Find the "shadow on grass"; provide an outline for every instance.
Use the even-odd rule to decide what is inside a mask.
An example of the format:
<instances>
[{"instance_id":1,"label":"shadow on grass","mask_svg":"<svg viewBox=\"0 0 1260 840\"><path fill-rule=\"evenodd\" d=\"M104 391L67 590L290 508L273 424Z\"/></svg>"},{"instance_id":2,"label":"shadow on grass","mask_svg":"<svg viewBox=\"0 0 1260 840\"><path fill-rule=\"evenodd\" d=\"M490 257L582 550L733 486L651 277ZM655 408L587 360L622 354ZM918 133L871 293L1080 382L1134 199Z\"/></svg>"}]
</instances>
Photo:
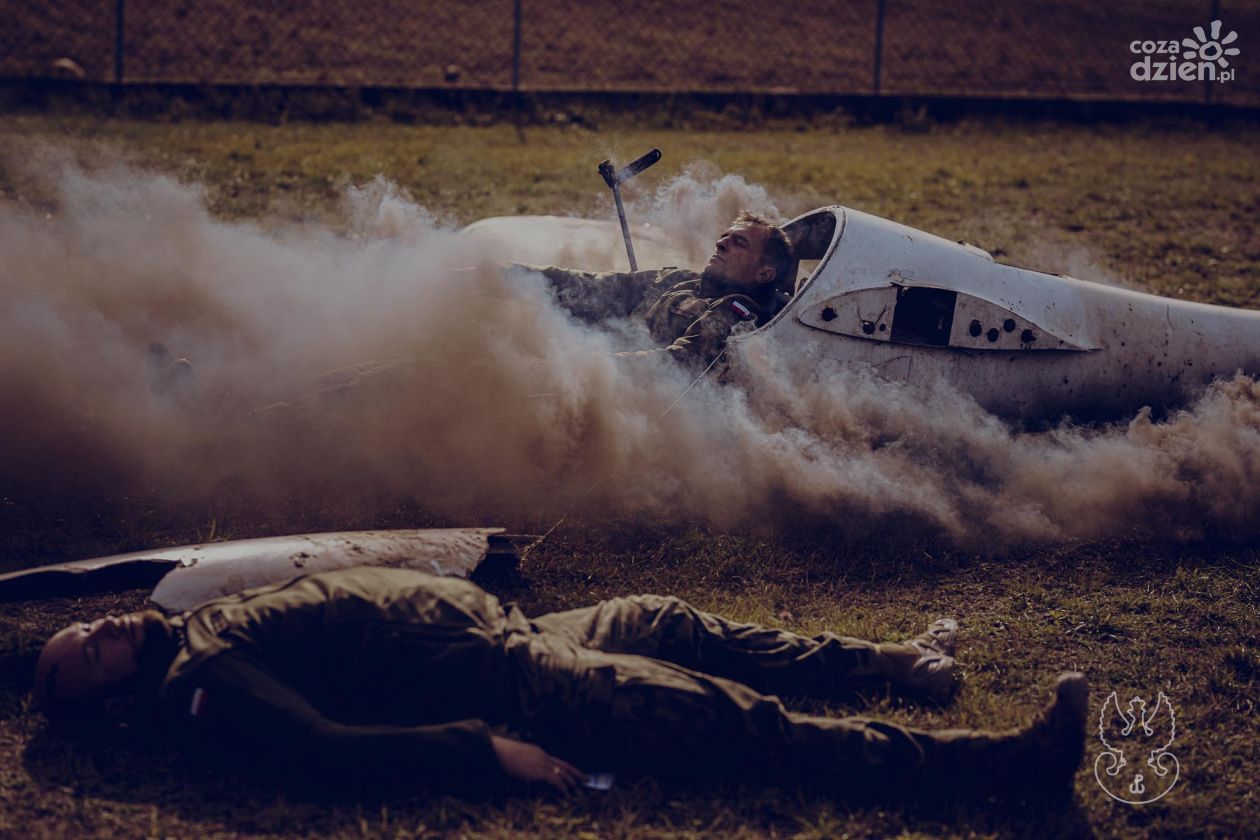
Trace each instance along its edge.
<instances>
[{"instance_id":1,"label":"shadow on grass","mask_svg":"<svg viewBox=\"0 0 1260 840\"><path fill-rule=\"evenodd\" d=\"M416 796L388 790L368 791L354 783L354 773L348 770L346 788L315 787L299 779L262 778L243 761L240 767L217 767L190 758L158 741L152 734L134 733L121 726L100 727L90 731L68 732L43 726L30 738L22 755L23 764L32 779L49 793L61 791L86 799L150 805L162 813L190 823L221 825L232 831L274 833L360 833L362 805L378 808L384 804L399 812L420 806ZM460 800L474 807L490 805L488 796L470 794Z\"/></svg>"}]
</instances>

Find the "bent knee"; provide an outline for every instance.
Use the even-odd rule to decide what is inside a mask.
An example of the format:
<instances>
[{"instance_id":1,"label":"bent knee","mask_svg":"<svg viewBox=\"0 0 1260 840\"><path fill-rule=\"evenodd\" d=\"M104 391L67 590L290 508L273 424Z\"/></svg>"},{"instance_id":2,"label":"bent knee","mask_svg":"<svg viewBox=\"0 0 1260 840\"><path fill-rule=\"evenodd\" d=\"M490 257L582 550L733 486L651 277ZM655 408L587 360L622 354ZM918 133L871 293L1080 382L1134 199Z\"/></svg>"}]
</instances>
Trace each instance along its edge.
<instances>
[{"instance_id":1,"label":"bent knee","mask_svg":"<svg viewBox=\"0 0 1260 840\"><path fill-rule=\"evenodd\" d=\"M637 594L614 600L625 602L644 613L659 614L688 613L692 610L685 602L678 598L673 596L650 594Z\"/></svg>"}]
</instances>

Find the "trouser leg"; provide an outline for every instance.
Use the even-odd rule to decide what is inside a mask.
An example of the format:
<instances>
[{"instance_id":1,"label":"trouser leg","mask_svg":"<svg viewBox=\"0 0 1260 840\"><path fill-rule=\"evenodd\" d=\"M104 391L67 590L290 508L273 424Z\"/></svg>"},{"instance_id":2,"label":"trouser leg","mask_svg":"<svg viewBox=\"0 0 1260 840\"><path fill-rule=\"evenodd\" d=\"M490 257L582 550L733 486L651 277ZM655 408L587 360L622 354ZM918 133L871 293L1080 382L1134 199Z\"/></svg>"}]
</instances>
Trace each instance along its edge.
<instances>
[{"instance_id":1,"label":"trouser leg","mask_svg":"<svg viewBox=\"0 0 1260 840\"><path fill-rule=\"evenodd\" d=\"M868 793L920 773L924 760L924 749L910 729L862 718L835 719L789 713L776 697L763 695L743 684L647 657L590 650L573 645L553 634L536 634L516 654L529 672L520 689L520 726L531 739L589 772L604 770L639 772L667 780L692 781L733 778L779 783L820 783L834 790Z\"/></svg>"},{"instance_id":2,"label":"trouser leg","mask_svg":"<svg viewBox=\"0 0 1260 840\"><path fill-rule=\"evenodd\" d=\"M514 722L526 736L588 771L635 771L670 780L703 781L723 778L816 785L847 795L951 801L958 798L1044 798L1055 790L1070 795L1073 775L1081 760L1088 715L1087 689L1082 675L1063 675L1056 687L1056 697L1028 728L1003 732L956 730L928 732L862 717L832 718L790 713L776 697L761 694L746 685L651 658L582 648L553 632L516 636L508 649L518 664L518 680L512 687Z\"/></svg>"},{"instance_id":3,"label":"trouser leg","mask_svg":"<svg viewBox=\"0 0 1260 840\"><path fill-rule=\"evenodd\" d=\"M558 634L577 645L595 650L635 654L663 660L697 671L741 682L759 691L776 694L832 697L858 686L879 672L878 644L827 632L810 637L760 625L735 622L714 614L703 612L674 597L640 595L609 600L588 608L549 614L534 620L535 627L544 632Z\"/></svg>"}]
</instances>

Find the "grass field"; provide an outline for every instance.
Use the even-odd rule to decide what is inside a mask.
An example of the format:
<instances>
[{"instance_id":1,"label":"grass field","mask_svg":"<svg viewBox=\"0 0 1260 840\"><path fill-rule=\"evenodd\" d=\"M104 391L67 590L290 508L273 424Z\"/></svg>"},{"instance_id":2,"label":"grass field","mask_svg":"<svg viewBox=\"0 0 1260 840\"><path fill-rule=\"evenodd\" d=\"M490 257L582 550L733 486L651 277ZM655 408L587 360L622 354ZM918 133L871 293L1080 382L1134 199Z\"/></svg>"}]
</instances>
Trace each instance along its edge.
<instances>
[{"instance_id":1,"label":"grass field","mask_svg":"<svg viewBox=\"0 0 1260 840\"><path fill-rule=\"evenodd\" d=\"M942 813L856 806L797 790L665 790L646 782L566 800L528 793L489 803L444 797L320 803L190 770L178 757L111 732L77 743L51 732L22 699L33 652L46 634L74 618L140 606L144 592L0 606L0 834L17 837L192 836L427 836L753 837L1244 836L1251 832L1259 801L1251 778L1260 756L1255 700L1260 674L1256 534L1235 541L1151 542L1120 532L1101 542L990 546L876 532L836 522L782 532L724 531L688 520L647 525L612 513L604 519L569 520L530 556L521 578L487 584L533 613L641 590L674 593L706 608L810 633L826 629L883 640L913 634L935 615L953 614L962 622L960 693L942 709L875 695L862 711L914 725L1007 727L1021 724L1043 700L1057 671L1080 668L1092 681L1094 710L1108 692L1170 695L1177 707L1181 782L1169 797L1142 808L1115 803L1092 780L1093 740L1067 812L994 814L959 806ZM1260 199L1260 130L1253 126L988 124L854 126L835 118L719 129L699 124L658 129L622 127L634 118L592 115L584 127L529 128L522 144L512 127L123 122L69 115L0 118L0 201L54 211L56 196L16 160L46 153L51 140L91 169L107 158L125 160L204 184L209 207L222 219L263 219L276 228L311 220L337 225L343 188L384 174L434 213L458 222L512 213L608 214L608 202L594 166L604 156L624 160L659 145L666 159L635 186L646 190L700 163L765 186L785 215L835 201L987 248L1001 259L1208 302L1256 306L1260 288L1260 238L1254 222ZM198 506L173 515L143 504L49 512L7 495L0 499L0 569L206 539L363 527L408 527L433 521L427 511L385 499L352 511L303 512ZM548 526L541 516L502 524L524 533Z\"/></svg>"}]
</instances>

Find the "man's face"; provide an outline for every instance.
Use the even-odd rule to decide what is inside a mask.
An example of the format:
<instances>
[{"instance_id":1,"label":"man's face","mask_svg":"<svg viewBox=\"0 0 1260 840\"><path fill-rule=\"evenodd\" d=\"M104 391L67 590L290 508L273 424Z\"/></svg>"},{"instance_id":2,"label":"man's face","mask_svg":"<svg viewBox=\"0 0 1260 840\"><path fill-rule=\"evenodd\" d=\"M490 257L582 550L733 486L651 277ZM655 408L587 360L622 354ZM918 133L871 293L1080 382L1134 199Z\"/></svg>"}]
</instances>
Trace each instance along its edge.
<instances>
[{"instance_id":1,"label":"man's face","mask_svg":"<svg viewBox=\"0 0 1260 840\"><path fill-rule=\"evenodd\" d=\"M765 245L770 231L763 226L746 223L738 223L727 229L717 240L715 251L704 270L707 275L732 287L753 290L773 279L775 269L762 263Z\"/></svg>"},{"instance_id":2,"label":"man's face","mask_svg":"<svg viewBox=\"0 0 1260 840\"><path fill-rule=\"evenodd\" d=\"M146 627L143 614L132 613L120 617L108 616L89 623L75 624L65 628L50 638L41 652L37 666L37 682L46 685L57 698L67 700L90 699L103 690L120 682L135 673L139 667L139 652L144 642ZM51 674L51 685L47 682Z\"/></svg>"}]
</instances>

